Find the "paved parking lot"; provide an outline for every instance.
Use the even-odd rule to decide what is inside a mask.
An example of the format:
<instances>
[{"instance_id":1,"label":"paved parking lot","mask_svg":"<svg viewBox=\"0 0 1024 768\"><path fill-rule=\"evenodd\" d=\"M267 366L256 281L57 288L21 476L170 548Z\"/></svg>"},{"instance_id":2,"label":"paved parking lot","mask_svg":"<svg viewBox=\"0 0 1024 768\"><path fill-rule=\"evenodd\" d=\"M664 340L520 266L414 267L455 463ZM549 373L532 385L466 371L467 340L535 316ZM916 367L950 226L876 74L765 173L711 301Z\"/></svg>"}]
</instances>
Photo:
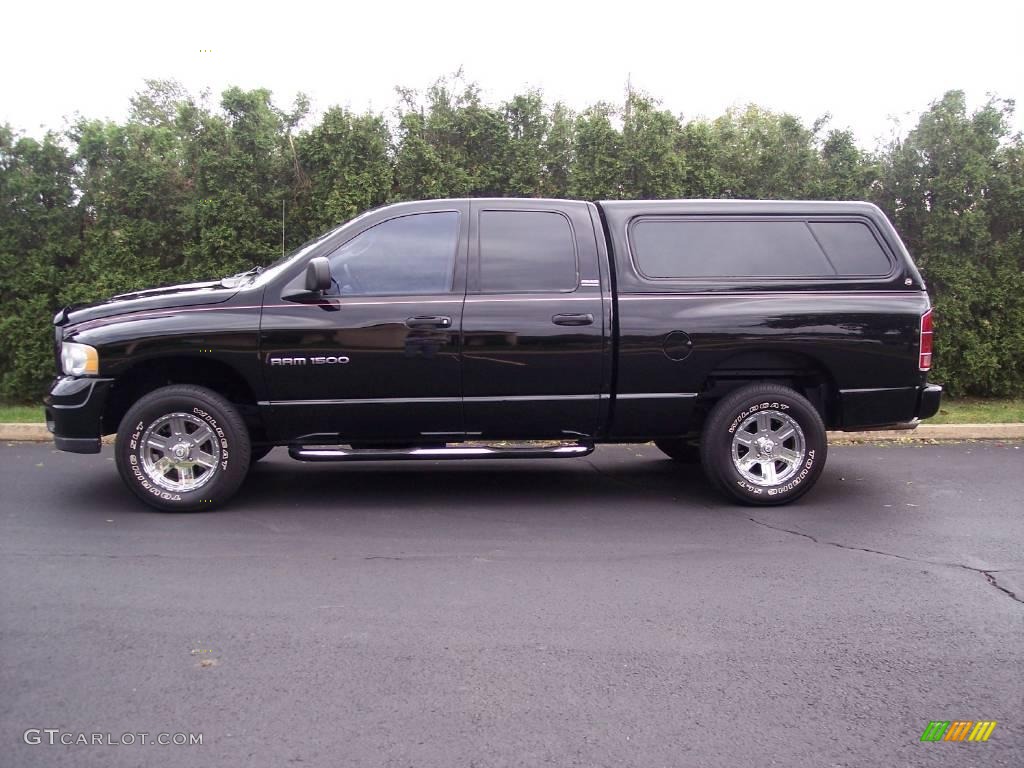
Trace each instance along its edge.
<instances>
[{"instance_id":1,"label":"paved parking lot","mask_svg":"<svg viewBox=\"0 0 1024 768\"><path fill-rule=\"evenodd\" d=\"M697 469L674 466L652 446L603 446L590 459L446 464L301 465L277 451L257 467L237 500L224 511L186 515L151 513L122 488L107 447L101 457L62 455L46 445L0 444L0 762L6 766L540 766L1014 766L1024 762L1024 444L969 444L834 448L818 488L790 507L752 510L728 504L707 488ZM66 746L23 743L29 728L91 733L203 733L202 746ZM930 720L998 720L988 743L921 743L918 738Z\"/></svg>"}]
</instances>

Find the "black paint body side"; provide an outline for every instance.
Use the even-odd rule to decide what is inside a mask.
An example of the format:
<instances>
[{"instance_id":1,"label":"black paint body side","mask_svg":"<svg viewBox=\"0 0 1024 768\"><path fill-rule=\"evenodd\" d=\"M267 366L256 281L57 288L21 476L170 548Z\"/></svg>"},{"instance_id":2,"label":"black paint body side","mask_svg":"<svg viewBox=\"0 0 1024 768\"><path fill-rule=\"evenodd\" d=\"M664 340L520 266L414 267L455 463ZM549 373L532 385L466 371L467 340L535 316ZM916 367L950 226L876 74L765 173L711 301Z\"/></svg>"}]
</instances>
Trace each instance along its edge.
<instances>
[{"instance_id":1,"label":"black paint body side","mask_svg":"<svg viewBox=\"0 0 1024 768\"><path fill-rule=\"evenodd\" d=\"M935 413L938 393L925 394L926 375L917 369L920 318L930 305L923 281L888 221L874 206L857 203L766 203L729 201L583 202L505 199L428 201L391 206L367 213L319 239L294 260L231 289L212 282L132 294L58 314L57 340L90 344L100 351L100 376L93 378L57 377L46 404L59 448L98 451L99 436L118 429L108 402L138 370L157 365L163 377L182 371L193 382L207 374L229 379L259 442L450 442L465 439L582 438L599 441L645 439L693 432L704 401L722 381L816 374L828 392L821 406L830 427L850 429L904 422ZM879 279L651 280L642 277L630 257L629 225L637 216L853 216L868 222L893 259L893 273ZM456 211L461 225L452 291L430 296L304 297L293 292L310 258L328 255L357 234L393 217L428 211ZM577 289L556 294L482 294L479 283L478 216L488 210L554 210L570 220L579 264ZM273 359L347 357L345 365L270 365ZM441 315L452 319L447 328L409 327L411 318ZM593 316L593 323L571 328L552 321L567 314Z\"/></svg>"}]
</instances>

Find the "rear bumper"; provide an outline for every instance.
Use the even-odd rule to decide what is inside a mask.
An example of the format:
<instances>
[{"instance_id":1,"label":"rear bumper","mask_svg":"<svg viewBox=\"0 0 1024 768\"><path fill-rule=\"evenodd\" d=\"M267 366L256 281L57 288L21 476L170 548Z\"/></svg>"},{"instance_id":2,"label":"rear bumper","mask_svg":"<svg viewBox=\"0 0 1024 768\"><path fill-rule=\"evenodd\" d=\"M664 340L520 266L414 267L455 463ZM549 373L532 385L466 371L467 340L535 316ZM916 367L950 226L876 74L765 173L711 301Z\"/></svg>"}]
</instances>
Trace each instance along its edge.
<instances>
[{"instance_id":1,"label":"rear bumper","mask_svg":"<svg viewBox=\"0 0 1024 768\"><path fill-rule=\"evenodd\" d=\"M49 393L44 399L47 427L54 435L55 446L60 450L78 453L99 453L103 431L102 418L109 390L113 380L93 377L75 377L63 376L54 380Z\"/></svg>"},{"instance_id":2,"label":"rear bumper","mask_svg":"<svg viewBox=\"0 0 1024 768\"><path fill-rule=\"evenodd\" d=\"M941 403L942 389L941 385L929 384L920 388L920 395L918 401L918 407L916 416L919 420L929 418L937 414Z\"/></svg>"},{"instance_id":3,"label":"rear bumper","mask_svg":"<svg viewBox=\"0 0 1024 768\"><path fill-rule=\"evenodd\" d=\"M938 412L941 400L942 386L933 384L925 384L913 387L840 390L840 428L845 431L856 431L868 429L897 428L912 428L917 420L929 418Z\"/></svg>"}]
</instances>

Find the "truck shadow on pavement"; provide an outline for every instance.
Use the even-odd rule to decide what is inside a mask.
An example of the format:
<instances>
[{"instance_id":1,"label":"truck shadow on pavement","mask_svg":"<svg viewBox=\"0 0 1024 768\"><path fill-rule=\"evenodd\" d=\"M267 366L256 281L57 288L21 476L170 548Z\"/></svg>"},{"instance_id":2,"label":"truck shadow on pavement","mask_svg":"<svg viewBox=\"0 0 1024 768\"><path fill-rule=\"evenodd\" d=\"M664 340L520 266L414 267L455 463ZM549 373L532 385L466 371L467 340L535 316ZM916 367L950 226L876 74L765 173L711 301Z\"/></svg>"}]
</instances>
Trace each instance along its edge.
<instances>
[{"instance_id":1,"label":"truck shadow on pavement","mask_svg":"<svg viewBox=\"0 0 1024 768\"><path fill-rule=\"evenodd\" d=\"M238 496L226 509L267 510L284 507L295 508L356 509L366 511L458 510L468 515L488 517L488 510L497 510L495 517L533 513L553 514L601 509L631 512L642 506L648 512L659 508L674 515L699 512L731 512L747 518L760 508L743 506L728 499L711 486L698 465L682 465L653 452L649 455L600 456L582 459L539 461L480 461L428 463L301 464L291 461L280 451L254 468ZM811 493L784 508L813 512L844 495L848 504L850 489L826 472Z\"/></svg>"},{"instance_id":2,"label":"truck shadow on pavement","mask_svg":"<svg viewBox=\"0 0 1024 768\"><path fill-rule=\"evenodd\" d=\"M596 510L630 512L639 508L669 510L674 514L730 511L743 517L757 514L758 509L732 503L710 485L698 465L683 465L657 455L622 453L576 459L518 461L400 462L336 464L306 464L293 461L280 449L253 467L237 496L223 508L194 514L226 515L235 512L280 512L301 516L378 513L457 512L470 516L505 518L523 514L585 513ZM176 516L151 510L126 491L112 466L109 472L93 473L83 480L82 492L99 509ZM850 490L827 470L812 493L783 508L815 514L841 500L850 503Z\"/></svg>"},{"instance_id":3,"label":"truck shadow on pavement","mask_svg":"<svg viewBox=\"0 0 1024 768\"><path fill-rule=\"evenodd\" d=\"M666 501L685 499L693 504L717 506L728 503L711 488L698 466L681 466L667 459L636 458L613 467L596 465L588 459L557 460L452 462L432 464L414 462L398 463L301 465L284 458L255 466L231 508L275 506L281 503L324 506L348 505L364 509L457 506L479 509L485 506L564 509L578 507L599 500L606 503L626 504L641 497Z\"/></svg>"}]
</instances>

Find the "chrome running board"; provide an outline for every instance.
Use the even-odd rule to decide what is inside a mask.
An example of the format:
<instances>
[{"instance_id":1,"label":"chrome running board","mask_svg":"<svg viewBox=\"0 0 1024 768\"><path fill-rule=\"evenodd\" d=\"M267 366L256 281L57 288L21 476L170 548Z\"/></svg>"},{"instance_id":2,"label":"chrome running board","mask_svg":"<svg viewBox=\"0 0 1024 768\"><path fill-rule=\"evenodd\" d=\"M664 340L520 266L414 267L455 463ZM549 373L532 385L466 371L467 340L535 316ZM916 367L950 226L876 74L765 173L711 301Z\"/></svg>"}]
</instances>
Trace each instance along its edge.
<instances>
[{"instance_id":1,"label":"chrome running board","mask_svg":"<svg viewBox=\"0 0 1024 768\"><path fill-rule=\"evenodd\" d=\"M313 446L289 445L289 457L301 461L322 462L412 460L495 459L554 458L567 458L585 456L594 451L594 444L568 444L568 445L515 447L489 446L417 447L394 449L353 449L340 446Z\"/></svg>"}]
</instances>

